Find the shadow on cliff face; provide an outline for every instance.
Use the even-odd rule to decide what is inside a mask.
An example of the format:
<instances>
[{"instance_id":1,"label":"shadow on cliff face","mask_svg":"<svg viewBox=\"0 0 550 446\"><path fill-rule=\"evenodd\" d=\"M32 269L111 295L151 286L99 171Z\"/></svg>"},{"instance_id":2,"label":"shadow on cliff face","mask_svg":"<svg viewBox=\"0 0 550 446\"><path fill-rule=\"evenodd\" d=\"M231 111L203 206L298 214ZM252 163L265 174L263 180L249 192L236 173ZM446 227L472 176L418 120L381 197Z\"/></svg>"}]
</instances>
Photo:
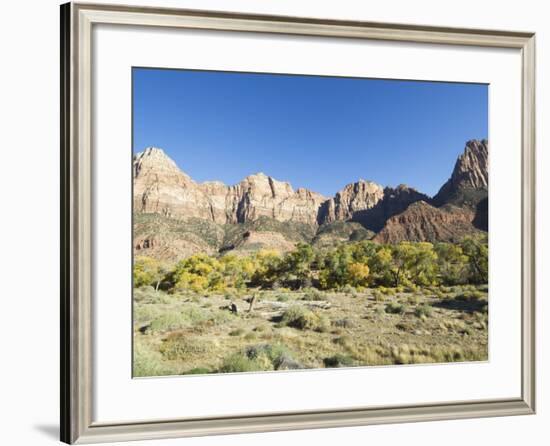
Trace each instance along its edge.
<instances>
[{"instance_id":1,"label":"shadow on cliff face","mask_svg":"<svg viewBox=\"0 0 550 446\"><path fill-rule=\"evenodd\" d=\"M367 229L378 233L384 226L387 220L392 217L405 211L410 205L419 201L429 201L429 198L425 195L411 189L398 190L386 188L384 198L381 200L372 208L355 212L351 220L359 223Z\"/></svg>"},{"instance_id":2,"label":"shadow on cliff face","mask_svg":"<svg viewBox=\"0 0 550 446\"><path fill-rule=\"evenodd\" d=\"M476 228L484 231L488 231L488 196L479 202L476 206L476 212L472 223Z\"/></svg>"}]
</instances>

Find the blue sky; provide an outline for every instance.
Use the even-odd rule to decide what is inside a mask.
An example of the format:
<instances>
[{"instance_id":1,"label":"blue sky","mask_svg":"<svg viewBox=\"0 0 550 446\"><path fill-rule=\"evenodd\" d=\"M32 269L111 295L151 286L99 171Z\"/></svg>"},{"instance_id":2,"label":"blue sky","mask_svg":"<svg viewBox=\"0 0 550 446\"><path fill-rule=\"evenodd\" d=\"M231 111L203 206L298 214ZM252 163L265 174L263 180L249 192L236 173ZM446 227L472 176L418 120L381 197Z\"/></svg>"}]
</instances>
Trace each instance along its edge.
<instances>
[{"instance_id":1,"label":"blue sky","mask_svg":"<svg viewBox=\"0 0 550 446\"><path fill-rule=\"evenodd\" d=\"M235 184L248 175L261 172L291 183L294 188L303 187L331 196L347 184L362 178L388 186L404 183L432 196L450 175L457 157L463 151L466 140L488 138L488 85L470 84L241 73L133 68L134 153L150 146L160 147L188 174L197 181L218 180L228 184Z\"/></svg>"}]
</instances>

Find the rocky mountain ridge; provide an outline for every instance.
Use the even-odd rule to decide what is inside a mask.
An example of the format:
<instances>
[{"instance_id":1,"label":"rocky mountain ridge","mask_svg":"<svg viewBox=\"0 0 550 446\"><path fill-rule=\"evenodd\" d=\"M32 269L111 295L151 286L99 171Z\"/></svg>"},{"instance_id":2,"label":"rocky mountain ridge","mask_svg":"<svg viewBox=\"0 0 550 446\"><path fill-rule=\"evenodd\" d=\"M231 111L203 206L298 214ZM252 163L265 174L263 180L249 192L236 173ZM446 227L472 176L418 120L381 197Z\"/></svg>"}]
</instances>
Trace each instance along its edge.
<instances>
[{"instance_id":1,"label":"rocky mountain ridge","mask_svg":"<svg viewBox=\"0 0 550 446\"><path fill-rule=\"evenodd\" d=\"M139 226L140 230L134 241L135 250L171 252L179 245L178 255L202 251L211 252L242 248L271 247L285 251L292 248L297 240L323 240L323 245L354 238L372 238L377 242L394 243L404 240L454 241L470 233L487 230L488 144L486 140L472 140L467 142L463 154L458 157L450 178L433 198L405 185L384 188L375 182L361 180L347 185L330 198L304 188L294 190L290 184L261 173L248 176L235 185L227 185L218 181L198 183L185 173L159 148L151 147L133 156L134 215L158 215L168 220L161 225L163 230L177 228L178 233L162 240L151 226ZM228 232L237 236L229 242L224 234ZM208 228L209 242L205 243L204 228ZM295 231L301 236L288 231L288 227Z\"/></svg>"},{"instance_id":2,"label":"rocky mountain ridge","mask_svg":"<svg viewBox=\"0 0 550 446\"><path fill-rule=\"evenodd\" d=\"M294 190L288 182L279 181L262 173L251 175L234 185L229 186L217 181L201 183L196 182L178 168L162 149L151 147L134 156L134 211L140 213L158 213L168 217L206 219L218 224L228 224L243 223L264 216L281 221L293 221L317 225L317 210L326 198L320 194L302 188Z\"/></svg>"},{"instance_id":3,"label":"rocky mountain ridge","mask_svg":"<svg viewBox=\"0 0 550 446\"><path fill-rule=\"evenodd\" d=\"M362 180L347 185L330 198L304 188L294 190L288 182L279 181L262 173L249 175L238 183L230 186L218 181L199 183L178 168L172 159L167 156L162 149L150 147L134 156L134 211L140 213L156 213L175 218L196 218L205 219L220 224L232 224L253 221L263 216L280 221L292 221L318 226L338 221L354 221L364 224L368 229L379 230L387 218L403 210L410 204L419 200L429 200L427 196L405 185L400 185L395 188L385 188L374 182Z\"/></svg>"}]
</instances>

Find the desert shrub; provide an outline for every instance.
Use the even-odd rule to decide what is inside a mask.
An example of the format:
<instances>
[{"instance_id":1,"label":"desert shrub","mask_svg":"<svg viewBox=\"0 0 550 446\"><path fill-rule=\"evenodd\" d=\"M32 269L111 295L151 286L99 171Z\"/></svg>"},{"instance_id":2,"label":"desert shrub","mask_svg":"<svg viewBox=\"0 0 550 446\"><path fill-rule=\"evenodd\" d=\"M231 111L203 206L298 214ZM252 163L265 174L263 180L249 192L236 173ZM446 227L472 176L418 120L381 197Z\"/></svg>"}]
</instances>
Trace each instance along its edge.
<instances>
[{"instance_id":1,"label":"desert shrub","mask_svg":"<svg viewBox=\"0 0 550 446\"><path fill-rule=\"evenodd\" d=\"M246 341L250 341L255 339L257 338L257 334L253 331L248 333L244 336L244 338Z\"/></svg>"},{"instance_id":2,"label":"desert shrub","mask_svg":"<svg viewBox=\"0 0 550 446\"><path fill-rule=\"evenodd\" d=\"M290 307L282 314L281 325L287 326L303 330L307 329L322 332L327 331L330 324L328 318L324 315L320 313L314 312L302 306L296 306L298 305Z\"/></svg>"},{"instance_id":3,"label":"desert shrub","mask_svg":"<svg viewBox=\"0 0 550 446\"><path fill-rule=\"evenodd\" d=\"M347 335L343 335L334 339L333 342L338 345L344 348L349 350L353 348L354 344L353 338L351 336Z\"/></svg>"},{"instance_id":4,"label":"desert shrub","mask_svg":"<svg viewBox=\"0 0 550 446\"><path fill-rule=\"evenodd\" d=\"M211 370L209 368L203 367L198 367L191 369L183 374L206 374L211 373Z\"/></svg>"},{"instance_id":5,"label":"desert shrub","mask_svg":"<svg viewBox=\"0 0 550 446\"><path fill-rule=\"evenodd\" d=\"M313 288L309 288L305 291L304 296L304 300L318 301L322 301L327 300L327 295L321 291L317 289Z\"/></svg>"},{"instance_id":6,"label":"desert shrub","mask_svg":"<svg viewBox=\"0 0 550 446\"><path fill-rule=\"evenodd\" d=\"M409 346L405 344L398 346L393 346L391 349L391 354L394 364L407 364L415 362L413 356L415 352L414 350L411 350Z\"/></svg>"},{"instance_id":7,"label":"desert shrub","mask_svg":"<svg viewBox=\"0 0 550 446\"><path fill-rule=\"evenodd\" d=\"M341 354L337 354L323 359L324 366L328 368L348 367L354 365L354 361L352 357L348 355Z\"/></svg>"},{"instance_id":8,"label":"desert shrub","mask_svg":"<svg viewBox=\"0 0 550 446\"><path fill-rule=\"evenodd\" d=\"M441 348L432 350L431 354L433 358L436 362L457 362L464 361L466 358L463 350L457 347L452 347L450 348ZM473 359L472 357L467 359Z\"/></svg>"},{"instance_id":9,"label":"desert shrub","mask_svg":"<svg viewBox=\"0 0 550 446\"><path fill-rule=\"evenodd\" d=\"M290 355L290 354L287 348L281 345L277 344L257 344L259 345L250 346L245 349L245 353L248 358L252 359L256 359L262 356L265 356L273 363L279 362L280 358L285 355Z\"/></svg>"},{"instance_id":10,"label":"desert shrub","mask_svg":"<svg viewBox=\"0 0 550 446\"><path fill-rule=\"evenodd\" d=\"M290 298L288 294L287 294L282 293L277 295L276 300L279 302L287 302Z\"/></svg>"},{"instance_id":11,"label":"desert shrub","mask_svg":"<svg viewBox=\"0 0 550 446\"><path fill-rule=\"evenodd\" d=\"M165 339L159 349L160 353L167 359L175 359L184 358L189 355L207 353L213 350L213 343L202 339L194 338L189 337L187 333L181 333L177 332L171 334Z\"/></svg>"},{"instance_id":12,"label":"desert shrub","mask_svg":"<svg viewBox=\"0 0 550 446\"><path fill-rule=\"evenodd\" d=\"M233 373L246 372L257 371L272 370L271 364L261 363L260 361L251 359L242 353L235 353L228 357L223 361L222 365L219 370L220 373Z\"/></svg>"},{"instance_id":13,"label":"desert shrub","mask_svg":"<svg viewBox=\"0 0 550 446\"><path fill-rule=\"evenodd\" d=\"M162 309L155 305L147 304L135 304L133 310L134 320L134 324L138 325L148 323L162 315L163 311Z\"/></svg>"},{"instance_id":14,"label":"desert shrub","mask_svg":"<svg viewBox=\"0 0 550 446\"><path fill-rule=\"evenodd\" d=\"M176 330L184 328L189 326L190 324L189 320L185 314L179 312L173 311L175 312L165 312L156 318L151 322L150 327L151 331L156 332L164 332Z\"/></svg>"},{"instance_id":15,"label":"desert shrub","mask_svg":"<svg viewBox=\"0 0 550 446\"><path fill-rule=\"evenodd\" d=\"M339 319L332 321L332 325L339 328L352 328L356 326L355 322L351 319L346 317L346 318Z\"/></svg>"},{"instance_id":16,"label":"desert shrub","mask_svg":"<svg viewBox=\"0 0 550 446\"><path fill-rule=\"evenodd\" d=\"M187 307L180 310L166 311L152 321L150 329L154 332L164 332L177 330L195 325L209 319L210 315L210 311L197 307Z\"/></svg>"},{"instance_id":17,"label":"desert shrub","mask_svg":"<svg viewBox=\"0 0 550 446\"><path fill-rule=\"evenodd\" d=\"M250 346L240 352L234 354L225 359L220 370L222 372L237 372L260 371L292 369L303 368L303 365L294 359L292 354L285 346L278 344L257 344L259 345Z\"/></svg>"},{"instance_id":18,"label":"desert shrub","mask_svg":"<svg viewBox=\"0 0 550 446\"><path fill-rule=\"evenodd\" d=\"M229 335L230 336L242 336L240 335L244 334L245 330L241 328L237 328L232 330L228 333Z\"/></svg>"},{"instance_id":19,"label":"desert shrub","mask_svg":"<svg viewBox=\"0 0 550 446\"><path fill-rule=\"evenodd\" d=\"M175 374L177 373L164 363L161 354L157 351L152 350L149 346L142 342L136 342L134 343L133 362L133 376L137 377L158 376Z\"/></svg>"},{"instance_id":20,"label":"desert shrub","mask_svg":"<svg viewBox=\"0 0 550 446\"><path fill-rule=\"evenodd\" d=\"M133 296L134 302L138 303L151 304L168 304L173 303L178 301L179 296L172 295L168 294L161 290L156 291L153 287L147 286L142 287L133 289Z\"/></svg>"},{"instance_id":21,"label":"desert shrub","mask_svg":"<svg viewBox=\"0 0 550 446\"><path fill-rule=\"evenodd\" d=\"M232 313L225 310L211 310L206 319L213 325L222 325L235 319L237 317Z\"/></svg>"},{"instance_id":22,"label":"desert shrub","mask_svg":"<svg viewBox=\"0 0 550 446\"><path fill-rule=\"evenodd\" d=\"M455 297L456 300L469 302L478 301L486 296L481 292L480 291L473 289L475 290L467 290L460 294Z\"/></svg>"},{"instance_id":23,"label":"desert shrub","mask_svg":"<svg viewBox=\"0 0 550 446\"><path fill-rule=\"evenodd\" d=\"M142 302L154 298L157 292L155 290L152 286L140 286L142 287L137 287L133 289L133 297L135 302Z\"/></svg>"},{"instance_id":24,"label":"desert shrub","mask_svg":"<svg viewBox=\"0 0 550 446\"><path fill-rule=\"evenodd\" d=\"M380 315L378 316L385 314L385 307L380 305L375 308L375 314Z\"/></svg>"},{"instance_id":25,"label":"desert shrub","mask_svg":"<svg viewBox=\"0 0 550 446\"><path fill-rule=\"evenodd\" d=\"M399 330L407 332L413 332L414 330L414 324L411 324L413 323L406 321L408 322L400 322L395 325L395 327Z\"/></svg>"},{"instance_id":26,"label":"desert shrub","mask_svg":"<svg viewBox=\"0 0 550 446\"><path fill-rule=\"evenodd\" d=\"M344 293L353 297L356 297L357 295L357 289L353 286L348 284L344 286L341 291Z\"/></svg>"},{"instance_id":27,"label":"desert shrub","mask_svg":"<svg viewBox=\"0 0 550 446\"><path fill-rule=\"evenodd\" d=\"M377 290L375 290L372 292L373 298L374 296L375 301L384 301L384 295L381 291Z\"/></svg>"},{"instance_id":28,"label":"desert shrub","mask_svg":"<svg viewBox=\"0 0 550 446\"><path fill-rule=\"evenodd\" d=\"M236 293L232 290L224 292L224 296L225 300L235 300L236 296L237 297Z\"/></svg>"},{"instance_id":29,"label":"desert shrub","mask_svg":"<svg viewBox=\"0 0 550 446\"><path fill-rule=\"evenodd\" d=\"M420 305L415 308L415 315L418 317L430 317L432 313L432 307L429 305L423 304L425 305Z\"/></svg>"},{"instance_id":30,"label":"desert shrub","mask_svg":"<svg viewBox=\"0 0 550 446\"><path fill-rule=\"evenodd\" d=\"M399 303L393 302L389 302L385 307L385 312L391 314L403 314L406 310L404 305Z\"/></svg>"}]
</instances>

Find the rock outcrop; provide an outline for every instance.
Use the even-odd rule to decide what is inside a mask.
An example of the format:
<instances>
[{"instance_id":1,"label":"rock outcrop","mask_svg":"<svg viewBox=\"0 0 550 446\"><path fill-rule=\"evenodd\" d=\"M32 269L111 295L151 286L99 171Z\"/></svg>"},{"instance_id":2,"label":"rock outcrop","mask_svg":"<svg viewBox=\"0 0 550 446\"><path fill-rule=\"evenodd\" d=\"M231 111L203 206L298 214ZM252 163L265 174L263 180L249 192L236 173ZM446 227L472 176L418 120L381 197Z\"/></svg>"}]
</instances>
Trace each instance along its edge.
<instances>
[{"instance_id":1,"label":"rock outcrop","mask_svg":"<svg viewBox=\"0 0 550 446\"><path fill-rule=\"evenodd\" d=\"M380 185L373 182L362 180L347 185L332 198L324 202L319 210L319 215L318 219L320 224L330 223L337 221L344 221L351 220L358 212L365 211L374 207L384 196L384 189Z\"/></svg>"},{"instance_id":2,"label":"rock outcrop","mask_svg":"<svg viewBox=\"0 0 550 446\"><path fill-rule=\"evenodd\" d=\"M456 162L450 179L442 186L437 194L433 198L432 203L437 206L441 206L448 203L463 205L474 206L487 196L488 184L488 144L487 140L470 140L466 144L463 154L459 156Z\"/></svg>"},{"instance_id":3,"label":"rock outcrop","mask_svg":"<svg viewBox=\"0 0 550 446\"><path fill-rule=\"evenodd\" d=\"M295 191L289 183L278 181L262 173L258 173L247 177L236 185L228 188L229 193L234 199L237 204L236 213L231 222L242 223L255 220L262 216L272 218L279 221L289 221L305 223L315 225L318 207L327 199L321 195L302 188Z\"/></svg>"},{"instance_id":4,"label":"rock outcrop","mask_svg":"<svg viewBox=\"0 0 550 446\"><path fill-rule=\"evenodd\" d=\"M213 209L209 199L201 188L186 174L179 169L173 160L168 157L162 149L151 147L134 156L133 165L133 188L134 212L143 213L155 213L170 217L179 217L184 216L188 218L213 219Z\"/></svg>"}]
</instances>

